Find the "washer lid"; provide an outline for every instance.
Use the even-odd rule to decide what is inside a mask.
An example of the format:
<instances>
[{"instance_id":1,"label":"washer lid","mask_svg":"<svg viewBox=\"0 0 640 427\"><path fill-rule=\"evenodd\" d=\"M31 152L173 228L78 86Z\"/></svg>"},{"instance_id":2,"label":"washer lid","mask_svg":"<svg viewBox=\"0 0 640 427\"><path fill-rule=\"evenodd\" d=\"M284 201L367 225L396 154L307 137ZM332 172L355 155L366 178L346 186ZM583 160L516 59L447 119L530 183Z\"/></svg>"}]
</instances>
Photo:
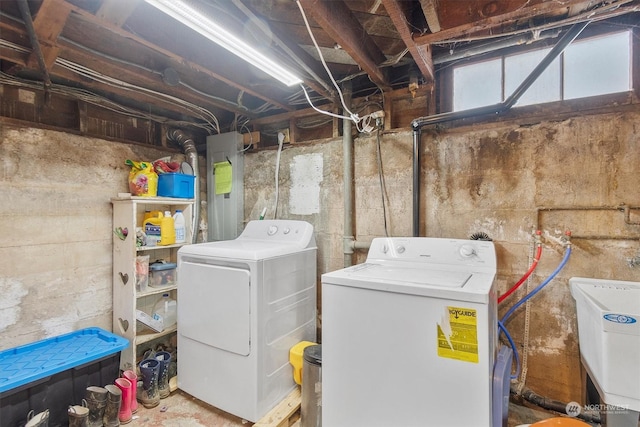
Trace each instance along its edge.
<instances>
[{"instance_id":1,"label":"washer lid","mask_svg":"<svg viewBox=\"0 0 640 427\"><path fill-rule=\"evenodd\" d=\"M493 288L494 274L483 272L474 272L442 266L438 268L431 266L427 268L418 264L403 263L399 265L395 263L365 263L328 273L322 274L322 285L335 285L380 291L456 300L486 303L496 298Z\"/></svg>"},{"instance_id":2,"label":"washer lid","mask_svg":"<svg viewBox=\"0 0 640 427\"><path fill-rule=\"evenodd\" d=\"M392 266L387 265L366 263L356 266L344 274L358 280L370 279L369 280L391 283L405 283L423 286L430 286L452 288L459 288L463 286L468 282L472 275L466 271L443 271L430 269Z\"/></svg>"}]
</instances>

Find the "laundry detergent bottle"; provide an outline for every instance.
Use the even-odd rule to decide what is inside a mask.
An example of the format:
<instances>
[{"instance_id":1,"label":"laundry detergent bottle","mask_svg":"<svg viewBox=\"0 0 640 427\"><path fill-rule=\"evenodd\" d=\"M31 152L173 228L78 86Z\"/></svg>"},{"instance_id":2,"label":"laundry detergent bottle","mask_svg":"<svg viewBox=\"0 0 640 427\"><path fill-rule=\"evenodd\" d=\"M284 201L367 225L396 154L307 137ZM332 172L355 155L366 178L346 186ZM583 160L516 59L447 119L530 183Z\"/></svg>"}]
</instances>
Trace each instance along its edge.
<instances>
[{"instance_id":1,"label":"laundry detergent bottle","mask_svg":"<svg viewBox=\"0 0 640 427\"><path fill-rule=\"evenodd\" d=\"M165 211L164 216L161 221L161 236L160 240L158 244L162 246L171 245L176 242L176 236L174 220L172 216L170 211Z\"/></svg>"},{"instance_id":2,"label":"laundry detergent bottle","mask_svg":"<svg viewBox=\"0 0 640 427\"><path fill-rule=\"evenodd\" d=\"M184 215L182 211L178 209L173 216L174 220L174 225L176 237L175 239L175 243L186 243L186 223Z\"/></svg>"}]
</instances>

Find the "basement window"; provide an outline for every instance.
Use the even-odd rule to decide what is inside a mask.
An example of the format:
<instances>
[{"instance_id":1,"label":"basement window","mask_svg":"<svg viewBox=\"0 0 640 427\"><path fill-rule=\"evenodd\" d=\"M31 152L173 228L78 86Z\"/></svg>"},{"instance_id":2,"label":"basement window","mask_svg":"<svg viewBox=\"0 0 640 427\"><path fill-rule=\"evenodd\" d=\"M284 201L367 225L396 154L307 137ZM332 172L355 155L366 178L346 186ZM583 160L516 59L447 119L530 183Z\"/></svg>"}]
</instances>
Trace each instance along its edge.
<instances>
[{"instance_id":1,"label":"basement window","mask_svg":"<svg viewBox=\"0 0 640 427\"><path fill-rule=\"evenodd\" d=\"M632 89L631 76L631 31L627 30L575 41L555 60L547 68L517 102L515 106L523 106L628 91ZM508 98L551 49L545 48L509 55L504 55L498 58L455 67L453 71L453 111L460 111L499 103Z\"/></svg>"}]
</instances>

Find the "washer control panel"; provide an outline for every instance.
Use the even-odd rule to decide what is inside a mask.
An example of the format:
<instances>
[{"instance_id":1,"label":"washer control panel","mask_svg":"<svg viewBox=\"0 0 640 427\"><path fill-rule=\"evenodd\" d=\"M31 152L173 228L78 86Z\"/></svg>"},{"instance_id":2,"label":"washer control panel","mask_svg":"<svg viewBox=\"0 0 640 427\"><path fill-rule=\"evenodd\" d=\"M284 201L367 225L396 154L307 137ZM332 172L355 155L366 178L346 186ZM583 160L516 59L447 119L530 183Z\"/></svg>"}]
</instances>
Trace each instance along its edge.
<instances>
[{"instance_id":1,"label":"washer control panel","mask_svg":"<svg viewBox=\"0 0 640 427\"><path fill-rule=\"evenodd\" d=\"M407 238L377 238L373 240L367 258L367 262L373 262L383 260L392 260L423 263L458 265L496 266L496 257L494 244L490 241L418 237L409 237Z\"/></svg>"}]
</instances>

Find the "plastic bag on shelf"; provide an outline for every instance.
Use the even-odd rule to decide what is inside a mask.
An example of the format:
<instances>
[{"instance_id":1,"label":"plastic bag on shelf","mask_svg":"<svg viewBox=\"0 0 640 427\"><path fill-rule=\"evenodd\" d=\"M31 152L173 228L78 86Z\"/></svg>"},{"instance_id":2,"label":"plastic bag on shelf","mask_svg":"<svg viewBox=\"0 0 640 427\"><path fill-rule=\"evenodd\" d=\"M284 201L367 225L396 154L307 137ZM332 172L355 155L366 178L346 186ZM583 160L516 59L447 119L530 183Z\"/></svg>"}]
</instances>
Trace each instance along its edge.
<instances>
[{"instance_id":1,"label":"plastic bag on shelf","mask_svg":"<svg viewBox=\"0 0 640 427\"><path fill-rule=\"evenodd\" d=\"M155 197L157 193L158 177L151 162L137 162L139 161L126 160L125 164L131 167L128 180L130 193L134 196L140 196Z\"/></svg>"}]
</instances>

